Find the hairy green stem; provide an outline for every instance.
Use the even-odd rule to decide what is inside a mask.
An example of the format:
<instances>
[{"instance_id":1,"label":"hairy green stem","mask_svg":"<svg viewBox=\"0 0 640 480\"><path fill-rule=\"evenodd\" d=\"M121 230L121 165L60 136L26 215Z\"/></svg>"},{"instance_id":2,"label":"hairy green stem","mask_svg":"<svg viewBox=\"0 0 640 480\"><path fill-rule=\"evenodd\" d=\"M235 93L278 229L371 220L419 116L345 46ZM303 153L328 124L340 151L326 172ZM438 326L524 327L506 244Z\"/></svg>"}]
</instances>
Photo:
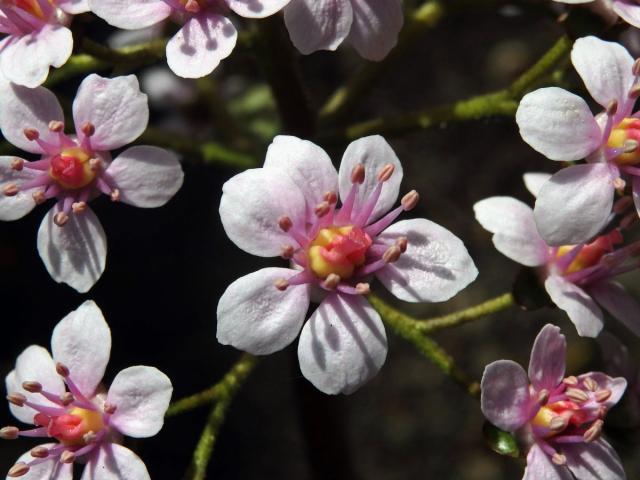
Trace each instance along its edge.
<instances>
[{"instance_id":1,"label":"hairy green stem","mask_svg":"<svg viewBox=\"0 0 640 480\"><path fill-rule=\"evenodd\" d=\"M78 76L107 69L111 66L109 63L87 54L78 54L76 55L72 55L62 67L51 71L45 84L46 87L51 87L62 82Z\"/></svg>"},{"instance_id":2,"label":"hairy green stem","mask_svg":"<svg viewBox=\"0 0 640 480\"><path fill-rule=\"evenodd\" d=\"M192 480L203 480L206 476L206 471L210 461L220 428L224 422L228 409L241 386L257 364L259 359L248 354L244 354L241 358L214 388L217 388L216 396L216 403L210 413L193 455L192 462L185 478ZM185 401L180 401L181 407L173 407L184 409Z\"/></svg>"},{"instance_id":3,"label":"hairy green stem","mask_svg":"<svg viewBox=\"0 0 640 480\"><path fill-rule=\"evenodd\" d=\"M158 39L140 44L117 48L110 48L93 41L87 38L82 41L81 47L82 51L98 59L113 65L132 64L139 66L153 63L159 59L164 58L167 40L163 39Z\"/></svg>"}]
</instances>

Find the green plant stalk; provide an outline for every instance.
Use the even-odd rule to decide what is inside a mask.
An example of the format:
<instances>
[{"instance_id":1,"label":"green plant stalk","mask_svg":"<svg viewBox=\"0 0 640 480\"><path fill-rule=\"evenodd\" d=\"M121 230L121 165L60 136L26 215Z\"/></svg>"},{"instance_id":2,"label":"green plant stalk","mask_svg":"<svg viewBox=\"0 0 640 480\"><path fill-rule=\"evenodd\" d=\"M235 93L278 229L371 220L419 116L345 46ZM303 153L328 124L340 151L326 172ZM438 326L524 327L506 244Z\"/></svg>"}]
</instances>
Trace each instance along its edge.
<instances>
[{"instance_id":1,"label":"green plant stalk","mask_svg":"<svg viewBox=\"0 0 640 480\"><path fill-rule=\"evenodd\" d=\"M82 42L81 49L84 53L88 54L98 59L113 65L129 64L140 65L144 65L152 63L164 57L167 41L166 39L158 39L143 43L114 49L105 46L86 38Z\"/></svg>"},{"instance_id":2,"label":"green plant stalk","mask_svg":"<svg viewBox=\"0 0 640 480\"><path fill-rule=\"evenodd\" d=\"M216 403L212 409L194 452L191 465L185 478L193 480L203 480L206 476L206 471L212 455L219 431L226 417L227 412L236 394L258 362L257 358L245 353L241 358L214 388L218 388L216 396ZM184 402L181 410L185 411Z\"/></svg>"}]
</instances>

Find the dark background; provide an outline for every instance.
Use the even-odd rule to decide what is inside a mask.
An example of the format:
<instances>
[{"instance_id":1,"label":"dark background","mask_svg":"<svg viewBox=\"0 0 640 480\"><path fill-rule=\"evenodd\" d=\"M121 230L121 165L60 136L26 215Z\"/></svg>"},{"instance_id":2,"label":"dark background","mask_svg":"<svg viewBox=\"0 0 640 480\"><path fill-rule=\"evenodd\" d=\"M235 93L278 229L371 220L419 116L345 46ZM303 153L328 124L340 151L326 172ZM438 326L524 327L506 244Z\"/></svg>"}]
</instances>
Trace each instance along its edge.
<instances>
[{"instance_id":1,"label":"dark background","mask_svg":"<svg viewBox=\"0 0 640 480\"><path fill-rule=\"evenodd\" d=\"M113 346L106 382L127 365L155 365L173 379L175 400L217 383L241 353L215 340L215 304L227 285L238 277L279 261L253 257L239 250L225 236L217 212L223 183L237 172L185 157L185 186L166 207L144 210L99 199L92 203L108 236L108 261L104 276L86 296L50 279L36 252L36 231L48 205L19 221L0 224L0 279L4 347L0 352L0 374L11 371L16 356L31 343L47 346L55 323L88 298L100 305L112 330ZM485 444L481 433L483 418L478 405L409 345L388 331L390 348L387 362L376 378L349 397L329 397L315 391L299 373L294 345L263 360L233 402L214 452L208 477L218 479L516 479L522 476L523 462L494 454ZM415 305L395 303L404 311L423 318L465 307L508 291L519 267L494 250L489 235L474 221L472 204L491 195L511 195L530 202L520 177L526 171L552 171L556 166L522 143L513 119L502 118L459 124L389 138L405 169L403 192L415 187L421 194L421 203L410 217L427 217L462 237L481 272L476 282L448 303ZM431 106L504 87L538 58L564 31L546 8L528 8L524 10L489 8L448 15L382 77L351 120ZM569 372L574 373L602 367L595 342L578 338L564 314L551 308L530 313L513 309L435 336L473 378L479 379L487 362L506 357L526 365L534 335L547 321L558 324L569 339ZM153 479L179 479L187 467L208 412L207 407L170 419L157 437L128 443L144 459ZM347 46L337 54L319 53L300 59L309 95L315 107L362 63ZM168 110L158 102L151 120L205 139L219 139L221 128L211 123L199 100ZM239 51L212 75L230 98L264 80L250 54ZM0 443L0 471L8 469L35 442L24 440ZM637 445L617 445L631 479L640 477ZM111 32L100 21L83 18L76 21L101 39ZM15 424L7 408L0 409L0 424ZM346 143L330 147L332 158L338 163ZM72 98L78 81L55 89ZM629 333L611 320L606 326L629 340ZM267 145L256 145L261 163ZM628 284L634 289L638 275L628 275ZM632 349L637 349L637 339L630 339ZM385 294L379 284L374 291ZM623 413L616 420L624 425Z\"/></svg>"}]
</instances>

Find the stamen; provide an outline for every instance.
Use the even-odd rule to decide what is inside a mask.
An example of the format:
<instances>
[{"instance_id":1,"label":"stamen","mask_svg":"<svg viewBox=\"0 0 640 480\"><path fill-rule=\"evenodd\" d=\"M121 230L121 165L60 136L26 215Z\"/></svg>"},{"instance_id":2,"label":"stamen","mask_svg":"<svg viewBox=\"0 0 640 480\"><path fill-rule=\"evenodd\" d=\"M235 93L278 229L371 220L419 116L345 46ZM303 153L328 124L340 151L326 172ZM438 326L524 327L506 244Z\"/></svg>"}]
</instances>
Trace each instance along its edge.
<instances>
[{"instance_id":1,"label":"stamen","mask_svg":"<svg viewBox=\"0 0 640 480\"><path fill-rule=\"evenodd\" d=\"M563 417L559 415L558 415L554 417L553 417L549 423L549 428L554 431L560 431L564 430L567 426L568 424L568 420L567 420Z\"/></svg>"},{"instance_id":2,"label":"stamen","mask_svg":"<svg viewBox=\"0 0 640 480\"><path fill-rule=\"evenodd\" d=\"M87 207L87 203L82 201L83 202L74 202L72 205L72 210L74 214L80 214L86 211Z\"/></svg>"},{"instance_id":3,"label":"stamen","mask_svg":"<svg viewBox=\"0 0 640 480\"><path fill-rule=\"evenodd\" d=\"M352 169L351 176L351 180L352 184L361 184L364 182L365 176L365 169L363 164L358 164Z\"/></svg>"},{"instance_id":4,"label":"stamen","mask_svg":"<svg viewBox=\"0 0 640 480\"><path fill-rule=\"evenodd\" d=\"M323 287L329 290L335 290L339 284L341 280L341 278L338 274L330 273L325 280L322 285Z\"/></svg>"},{"instance_id":5,"label":"stamen","mask_svg":"<svg viewBox=\"0 0 640 480\"><path fill-rule=\"evenodd\" d=\"M640 145L638 141L631 139L626 139L622 147L622 148L623 153L632 153L636 151L639 145Z\"/></svg>"},{"instance_id":6,"label":"stamen","mask_svg":"<svg viewBox=\"0 0 640 480\"><path fill-rule=\"evenodd\" d=\"M618 106L618 102L615 100L611 100L608 105L607 104L606 111L607 115L612 116L614 116L617 112Z\"/></svg>"},{"instance_id":7,"label":"stamen","mask_svg":"<svg viewBox=\"0 0 640 480\"><path fill-rule=\"evenodd\" d=\"M21 171L23 170L25 161L24 160L19 158L14 158L16 159L12 160L11 165L12 170L17 171Z\"/></svg>"},{"instance_id":8,"label":"stamen","mask_svg":"<svg viewBox=\"0 0 640 480\"><path fill-rule=\"evenodd\" d=\"M628 93L628 97L631 99L637 99L640 95L640 84L635 83L631 88Z\"/></svg>"},{"instance_id":9,"label":"stamen","mask_svg":"<svg viewBox=\"0 0 640 480\"><path fill-rule=\"evenodd\" d=\"M0 429L0 439L7 440L14 440L18 438L19 434L19 429L16 427L12 426L8 426Z\"/></svg>"},{"instance_id":10,"label":"stamen","mask_svg":"<svg viewBox=\"0 0 640 480\"><path fill-rule=\"evenodd\" d=\"M569 388L565 391L565 395L571 399L572 400L579 403L583 403L589 400L589 397L587 393L582 390L575 388Z\"/></svg>"},{"instance_id":11,"label":"stamen","mask_svg":"<svg viewBox=\"0 0 640 480\"><path fill-rule=\"evenodd\" d=\"M550 393L547 389L543 389L539 391L537 396L537 400L540 405L544 405L548 402L550 394Z\"/></svg>"},{"instance_id":12,"label":"stamen","mask_svg":"<svg viewBox=\"0 0 640 480\"><path fill-rule=\"evenodd\" d=\"M588 377L584 379L583 383L586 389L590 391L595 392L599 387L598 383L591 377Z\"/></svg>"},{"instance_id":13,"label":"stamen","mask_svg":"<svg viewBox=\"0 0 640 480\"><path fill-rule=\"evenodd\" d=\"M324 194L323 199L325 201L332 205L336 204L338 199L337 193L333 191L329 191Z\"/></svg>"},{"instance_id":14,"label":"stamen","mask_svg":"<svg viewBox=\"0 0 640 480\"><path fill-rule=\"evenodd\" d=\"M67 406L72 404L75 400L74 395L70 392L66 392L61 395L59 399L62 404L62 405Z\"/></svg>"},{"instance_id":15,"label":"stamen","mask_svg":"<svg viewBox=\"0 0 640 480\"><path fill-rule=\"evenodd\" d=\"M378 182L382 183L388 181L394 173L395 169L394 165L390 164L386 164L380 171L378 174Z\"/></svg>"},{"instance_id":16,"label":"stamen","mask_svg":"<svg viewBox=\"0 0 640 480\"><path fill-rule=\"evenodd\" d=\"M402 253L401 249L398 246L394 245L390 247L385 252L382 257L382 260L386 263L393 263L397 261L400 257Z\"/></svg>"},{"instance_id":17,"label":"stamen","mask_svg":"<svg viewBox=\"0 0 640 480\"><path fill-rule=\"evenodd\" d=\"M48 448L40 446L38 446L33 448L30 452L31 456L35 458L46 458L48 457L50 452Z\"/></svg>"},{"instance_id":18,"label":"stamen","mask_svg":"<svg viewBox=\"0 0 640 480\"><path fill-rule=\"evenodd\" d=\"M401 201L401 204L404 210L405 211L409 211L415 208L419 200L419 194L416 190L412 190L403 197Z\"/></svg>"},{"instance_id":19,"label":"stamen","mask_svg":"<svg viewBox=\"0 0 640 480\"><path fill-rule=\"evenodd\" d=\"M38 140L40 136L38 130L37 130L33 128L24 128L23 133L27 139L27 140L32 141Z\"/></svg>"},{"instance_id":20,"label":"stamen","mask_svg":"<svg viewBox=\"0 0 640 480\"><path fill-rule=\"evenodd\" d=\"M371 292L369 283L358 283L355 288L357 294L362 295L367 295Z\"/></svg>"},{"instance_id":21,"label":"stamen","mask_svg":"<svg viewBox=\"0 0 640 480\"><path fill-rule=\"evenodd\" d=\"M22 383L22 388L26 391L30 393L40 393L43 389L42 385L38 382L34 381L26 381Z\"/></svg>"},{"instance_id":22,"label":"stamen","mask_svg":"<svg viewBox=\"0 0 640 480\"><path fill-rule=\"evenodd\" d=\"M566 464L567 460L566 456L557 452L553 454L551 458L553 463L557 465L561 466Z\"/></svg>"},{"instance_id":23,"label":"stamen","mask_svg":"<svg viewBox=\"0 0 640 480\"><path fill-rule=\"evenodd\" d=\"M23 395L19 393L12 393L6 396L7 400L12 404L19 407L23 407L26 402L26 397Z\"/></svg>"},{"instance_id":24,"label":"stamen","mask_svg":"<svg viewBox=\"0 0 640 480\"><path fill-rule=\"evenodd\" d=\"M61 121L57 121L53 120L55 121L50 121L48 125L49 130L53 132L58 133L62 132L64 129L64 123Z\"/></svg>"},{"instance_id":25,"label":"stamen","mask_svg":"<svg viewBox=\"0 0 640 480\"><path fill-rule=\"evenodd\" d=\"M279 279L274 282L274 286L279 290L281 291L285 291L289 286L289 282L286 279L282 278L280 279Z\"/></svg>"},{"instance_id":26,"label":"stamen","mask_svg":"<svg viewBox=\"0 0 640 480\"><path fill-rule=\"evenodd\" d=\"M30 468L28 465L22 462L19 462L14 465L9 471L7 475L8 477L15 478L23 476L29 472Z\"/></svg>"},{"instance_id":27,"label":"stamen","mask_svg":"<svg viewBox=\"0 0 640 480\"><path fill-rule=\"evenodd\" d=\"M75 453L69 450L65 450L60 456L60 462L64 464L70 464L74 462L76 458L76 457Z\"/></svg>"},{"instance_id":28,"label":"stamen","mask_svg":"<svg viewBox=\"0 0 640 480\"><path fill-rule=\"evenodd\" d=\"M319 218L321 218L325 216L330 212L331 208L331 204L327 201L323 201L315 207L314 211L315 215Z\"/></svg>"},{"instance_id":29,"label":"stamen","mask_svg":"<svg viewBox=\"0 0 640 480\"><path fill-rule=\"evenodd\" d=\"M60 227L63 227L69 220L69 219L68 215L64 212L59 212L54 215L54 219L53 220L56 225Z\"/></svg>"},{"instance_id":30,"label":"stamen","mask_svg":"<svg viewBox=\"0 0 640 480\"><path fill-rule=\"evenodd\" d=\"M604 390L599 390L595 392L595 399L600 403L606 402L611 396L613 392L609 389L602 389Z\"/></svg>"},{"instance_id":31,"label":"stamen","mask_svg":"<svg viewBox=\"0 0 640 480\"><path fill-rule=\"evenodd\" d=\"M584 441L588 443L593 441L597 439L601 435L604 423L602 419L597 419L591 426L591 427L584 432L583 437Z\"/></svg>"},{"instance_id":32,"label":"stamen","mask_svg":"<svg viewBox=\"0 0 640 480\"><path fill-rule=\"evenodd\" d=\"M398 237L400 238L396 239L395 244L400 249L402 253L405 253L407 249L408 245L408 241L407 237Z\"/></svg>"},{"instance_id":33,"label":"stamen","mask_svg":"<svg viewBox=\"0 0 640 480\"><path fill-rule=\"evenodd\" d=\"M620 178L616 178L613 183L615 189L619 191L619 192L623 192L625 188L626 184L626 183L623 179L619 177Z\"/></svg>"},{"instance_id":34,"label":"stamen","mask_svg":"<svg viewBox=\"0 0 640 480\"><path fill-rule=\"evenodd\" d=\"M17 195L19 191L19 187L14 183L10 183L12 184L5 185L3 188L3 192L5 196L11 197Z\"/></svg>"},{"instance_id":35,"label":"stamen","mask_svg":"<svg viewBox=\"0 0 640 480\"><path fill-rule=\"evenodd\" d=\"M632 67L632 74L637 77L638 76L640 76L640 59L636 59Z\"/></svg>"},{"instance_id":36,"label":"stamen","mask_svg":"<svg viewBox=\"0 0 640 480\"><path fill-rule=\"evenodd\" d=\"M285 259L290 259L294 256L295 252L295 248L291 245L283 245L281 248L281 257Z\"/></svg>"},{"instance_id":37,"label":"stamen","mask_svg":"<svg viewBox=\"0 0 640 480\"><path fill-rule=\"evenodd\" d=\"M105 403L103 406L103 410L105 414L112 415L116 412L117 408L118 407L114 404L110 404L112 403L105 402Z\"/></svg>"},{"instance_id":38,"label":"stamen","mask_svg":"<svg viewBox=\"0 0 640 480\"><path fill-rule=\"evenodd\" d=\"M116 202L120 201L121 196L120 191L119 189L115 188L111 193L110 195L111 201Z\"/></svg>"},{"instance_id":39,"label":"stamen","mask_svg":"<svg viewBox=\"0 0 640 480\"><path fill-rule=\"evenodd\" d=\"M102 161L100 159L96 158L91 158L89 161L89 165L91 170L95 172L101 169L102 165Z\"/></svg>"},{"instance_id":40,"label":"stamen","mask_svg":"<svg viewBox=\"0 0 640 480\"><path fill-rule=\"evenodd\" d=\"M184 7L187 12L194 13L194 14L199 12L200 10L200 6L197 0L188 0Z\"/></svg>"},{"instance_id":41,"label":"stamen","mask_svg":"<svg viewBox=\"0 0 640 480\"><path fill-rule=\"evenodd\" d=\"M283 215L278 220L278 222L279 228L285 232L287 232L291 229L293 225L292 221L289 216Z\"/></svg>"},{"instance_id":42,"label":"stamen","mask_svg":"<svg viewBox=\"0 0 640 480\"><path fill-rule=\"evenodd\" d=\"M87 121L82 125L81 130L83 134L87 137L92 137L95 133L95 127L92 123Z\"/></svg>"}]
</instances>

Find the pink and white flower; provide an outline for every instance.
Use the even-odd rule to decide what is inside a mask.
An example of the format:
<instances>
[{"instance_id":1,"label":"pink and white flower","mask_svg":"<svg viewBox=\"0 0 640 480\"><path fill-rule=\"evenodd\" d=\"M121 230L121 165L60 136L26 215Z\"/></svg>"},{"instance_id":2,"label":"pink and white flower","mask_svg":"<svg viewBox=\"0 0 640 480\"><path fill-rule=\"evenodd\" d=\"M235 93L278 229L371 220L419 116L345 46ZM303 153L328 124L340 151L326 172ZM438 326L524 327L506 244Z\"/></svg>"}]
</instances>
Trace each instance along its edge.
<instances>
[{"instance_id":1,"label":"pink and white flower","mask_svg":"<svg viewBox=\"0 0 640 480\"><path fill-rule=\"evenodd\" d=\"M168 65L176 75L187 78L198 78L210 74L223 59L229 56L234 49L237 39L237 30L228 18L231 11L245 18L263 18L274 14L282 9L291 0L129 0L88 0L92 12L114 26L125 29L134 30L148 27L171 17L183 25L178 32L167 44L166 52Z\"/></svg>"},{"instance_id":2,"label":"pink and white flower","mask_svg":"<svg viewBox=\"0 0 640 480\"><path fill-rule=\"evenodd\" d=\"M606 414L621 398L626 388L626 381L622 378L612 378L600 372L592 372L581 375L564 377L565 371L566 341L559 328L548 324L538 334L531 353L528 375L519 364L508 360L499 360L488 365L485 369L481 383L481 408L487 419L498 428L513 433L527 448L527 466L522 480L570 480L574 478L582 480L621 480L626 478L620 459L613 448L601 435Z\"/></svg>"},{"instance_id":3,"label":"pink and white flower","mask_svg":"<svg viewBox=\"0 0 640 480\"><path fill-rule=\"evenodd\" d=\"M552 301L561 309L565 311L581 336L597 337L603 327L602 306L634 333L640 336L640 306L614 278L618 275L640 267L638 256L640 246L637 242L621 248L615 248L623 241L621 229L616 229L600 236L591 242L554 247L548 245L538 232L534 218L534 211L524 203L512 197L490 197L474 204L475 217L484 228L494 234L492 239L496 249L509 258L523 265L536 268ZM549 176L545 174L525 174L525 182L535 196L539 189L544 189Z\"/></svg>"},{"instance_id":4,"label":"pink and white flower","mask_svg":"<svg viewBox=\"0 0 640 480\"><path fill-rule=\"evenodd\" d=\"M292 42L300 52L306 55L319 50L335 50L345 41L353 46L362 57L369 60L381 61L397 43L398 36L403 24L403 16L401 0L293 0L284 10L285 20Z\"/></svg>"},{"instance_id":5,"label":"pink and white flower","mask_svg":"<svg viewBox=\"0 0 640 480\"><path fill-rule=\"evenodd\" d=\"M87 0L3 0L0 4L0 34L7 34L0 42L0 69L3 75L14 83L33 88L38 86L46 80L50 66L59 67L66 63L72 52L73 46L72 32L67 28L72 15L89 11Z\"/></svg>"},{"instance_id":6,"label":"pink and white flower","mask_svg":"<svg viewBox=\"0 0 640 480\"><path fill-rule=\"evenodd\" d=\"M526 95L522 100L516 114L516 119L523 139L536 150L551 159L558 161L572 161L587 157L587 163L570 166L559 171L542 187L535 206L535 218L540 233L548 244L555 246L585 242L596 236L609 221L616 190L622 191L628 181L632 186L636 208L640 210L640 117L633 109L640 90L639 78L640 66L621 45L591 37L577 39L571 53L572 62L592 96L606 110L594 117L585 100L565 90L555 87L542 88Z\"/></svg>"},{"instance_id":7,"label":"pink and white flower","mask_svg":"<svg viewBox=\"0 0 640 480\"><path fill-rule=\"evenodd\" d=\"M584 4L592 8L595 12L601 14L607 20L614 24L618 17L619 17L627 23L637 28L640 28L640 4L633 0L555 0L556 2L568 4L572 5L577 4Z\"/></svg>"},{"instance_id":8,"label":"pink and white flower","mask_svg":"<svg viewBox=\"0 0 640 480\"><path fill-rule=\"evenodd\" d=\"M425 219L406 220L391 225L402 212L414 209L419 199L415 190L403 196L400 206L392 209L397 200L402 176L402 166L388 143L380 136L362 138L348 145L338 174L325 151L311 142L288 136L277 136L269 148L264 167L245 171L224 183L220 214L226 233L235 244L247 252L262 257L280 256L291 261L291 268L266 268L242 277L230 285L220 299L217 310L217 338L221 342L257 355L266 355L282 349L294 341L302 329L298 346L298 357L303 375L324 393L351 393L375 375L384 363L387 352L387 339L381 318L363 296L369 292L369 281L375 276L399 299L412 302L435 302L449 299L476 278L477 270L462 242L448 230ZM313 295L321 304L303 324ZM343 205L337 208L338 197Z\"/></svg>"},{"instance_id":9,"label":"pink and white flower","mask_svg":"<svg viewBox=\"0 0 640 480\"><path fill-rule=\"evenodd\" d=\"M124 435L136 438L152 437L161 430L172 393L172 386L168 377L154 367L136 366L126 368L117 374L108 390L101 383L109 359L111 346L111 334L100 310L94 302L87 301L60 321L53 331L51 342L52 356L44 347L32 345L17 357L15 369L5 378L12 415L22 422L35 425L33 429L23 430L10 426L0 429L0 438L11 440L21 437L51 439L21 456L8 473L8 478L20 477L26 480L71 480L74 462L85 463L83 480L142 480L151 479L142 460L134 453L120 444Z\"/></svg>"},{"instance_id":10,"label":"pink and white flower","mask_svg":"<svg viewBox=\"0 0 640 480\"><path fill-rule=\"evenodd\" d=\"M30 161L16 157L0 157L0 220L8 221L19 219L31 211L36 205L53 198L58 201L45 217L38 232L38 251L48 271L56 281L66 283L81 293L88 291L102 275L106 260L106 237L99 220L88 205L89 201L102 192L114 200L145 208L163 206L177 191L183 183L183 172L175 154L157 147L137 146L127 149L112 161L110 150L119 148L135 140L146 129L149 114L146 95L140 92L137 79L134 75L107 79L93 74L82 81L73 105L73 117L76 129L76 135L64 134L64 114L54 94L45 88L30 89L13 84L3 86L0 90L0 129L7 140L24 151L40 156L40 160Z\"/></svg>"}]
</instances>

